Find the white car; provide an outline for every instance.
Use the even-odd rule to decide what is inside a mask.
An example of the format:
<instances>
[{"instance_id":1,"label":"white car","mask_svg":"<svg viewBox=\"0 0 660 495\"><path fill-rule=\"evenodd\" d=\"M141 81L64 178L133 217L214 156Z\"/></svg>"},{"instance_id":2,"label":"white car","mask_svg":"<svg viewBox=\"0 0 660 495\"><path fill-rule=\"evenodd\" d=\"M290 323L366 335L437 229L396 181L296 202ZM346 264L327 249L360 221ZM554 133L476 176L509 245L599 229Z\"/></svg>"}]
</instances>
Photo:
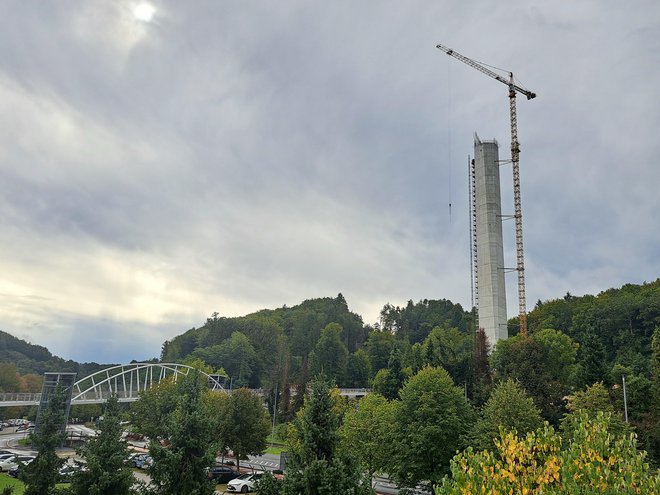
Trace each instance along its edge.
<instances>
[{"instance_id":1,"label":"white car","mask_svg":"<svg viewBox=\"0 0 660 495\"><path fill-rule=\"evenodd\" d=\"M261 477L263 473L253 473L251 474L244 474L235 479L228 482L227 487L227 492L237 492L246 493L254 490L254 486L256 481Z\"/></svg>"},{"instance_id":2,"label":"white car","mask_svg":"<svg viewBox=\"0 0 660 495\"><path fill-rule=\"evenodd\" d=\"M7 472L10 470L19 466L19 463L24 465L28 464L34 460L35 456L17 455L13 455L13 456L0 460L0 472Z\"/></svg>"}]
</instances>

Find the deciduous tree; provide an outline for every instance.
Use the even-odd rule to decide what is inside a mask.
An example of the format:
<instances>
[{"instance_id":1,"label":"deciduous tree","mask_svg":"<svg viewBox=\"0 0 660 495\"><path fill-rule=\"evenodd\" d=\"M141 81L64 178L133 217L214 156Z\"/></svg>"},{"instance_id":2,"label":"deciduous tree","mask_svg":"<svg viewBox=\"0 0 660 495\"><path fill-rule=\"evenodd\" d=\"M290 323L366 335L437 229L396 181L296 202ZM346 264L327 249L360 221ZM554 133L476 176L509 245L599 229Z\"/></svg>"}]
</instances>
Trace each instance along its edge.
<instances>
[{"instance_id":1,"label":"deciduous tree","mask_svg":"<svg viewBox=\"0 0 660 495\"><path fill-rule=\"evenodd\" d=\"M481 415L470 436L470 443L473 448L480 450L493 448L495 441L499 438L501 429L505 431L517 431L518 435L523 435L540 427L542 423L539 409L535 406L533 401L520 385L511 379L507 379L497 384L490 397L484 406Z\"/></svg>"},{"instance_id":2,"label":"deciduous tree","mask_svg":"<svg viewBox=\"0 0 660 495\"><path fill-rule=\"evenodd\" d=\"M470 430L475 418L474 412L466 400L462 389L456 387L448 373L442 368L426 367L407 381L400 393L400 402L396 402L395 413L394 450L388 472L396 481L405 486L413 487L420 483L429 483L435 487L449 470L449 463L456 451L464 447L463 438Z\"/></svg>"},{"instance_id":3,"label":"deciduous tree","mask_svg":"<svg viewBox=\"0 0 660 495\"><path fill-rule=\"evenodd\" d=\"M223 442L221 446L232 450L236 458L237 464L240 468L240 460L246 458L247 455L254 455L263 453L267 445L267 438L271 430L271 424L268 413L264 407L262 399L248 389L243 388L233 391L227 399L219 414L216 433Z\"/></svg>"},{"instance_id":4,"label":"deciduous tree","mask_svg":"<svg viewBox=\"0 0 660 495\"><path fill-rule=\"evenodd\" d=\"M494 451L487 450L478 452L469 449L455 457L451 464L451 478L445 479L441 488L437 491L437 495L455 495L473 493L486 493L494 495L519 494L573 495L584 494L626 495L660 493L660 475L647 464L645 453L637 451L635 435L616 436L609 431L609 415L599 413L595 419L581 413L571 418L573 425L567 430L571 433L562 439L548 424L521 438L514 432L503 433Z\"/></svg>"},{"instance_id":5,"label":"deciduous tree","mask_svg":"<svg viewBox=\"0 0 660 495\"><path fill-rule=\"evenodd\" d=\"M376 471L385 469L390 458L391 452L394 448L392 441L392 432L395 428L394 410L395 404L377 393L371 393L366 396L356 403L354 408L349 409L344 416L339 432L341 448L348 452L365 466L371 479Z\"/></svg>"}]
</instances>

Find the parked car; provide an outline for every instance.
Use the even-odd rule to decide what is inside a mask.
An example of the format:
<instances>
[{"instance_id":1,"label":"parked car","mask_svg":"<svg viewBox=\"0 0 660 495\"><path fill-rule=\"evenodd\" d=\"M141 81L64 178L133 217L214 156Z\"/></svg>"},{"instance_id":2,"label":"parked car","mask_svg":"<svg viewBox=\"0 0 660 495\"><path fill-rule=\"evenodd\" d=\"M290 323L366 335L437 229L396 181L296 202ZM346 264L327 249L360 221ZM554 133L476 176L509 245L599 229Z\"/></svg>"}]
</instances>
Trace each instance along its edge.
<instances>
[{"instance_id":1,"label":"parked car","mask_svg":"<svg viewBox=\"0 0 660 495\"><path fill-rule=\"evenodd\" d=\"M29 464L35 458L34 456L18 455L13 456L0 461L0 472L8 472L12 469L22 464L23 465Z\"/></svg>"},{"instance_id":2,"label":"parked car","mask_svg":"<svg viewBox=\"0 0 660 495\"><path fill-rule=\"evenodd\" d=\"M135 454L131 454L127 460L127 464L132 467L140 469L145 469L153 464L153 460L149 454L143 453L137 453Z\"/></svg>"},{"instance_id":3,"label":"parked car","mask_svg":"<svg viewBox=\"0 0 660 495\"><path fill-rule=\"evenodd\" d=\"M86 467L83 463L75 462L72 464L67 463L59 469L59 475L63 482L69 482L74 475L79 472L86 470Z\"/></svg>"},{"instance_id":4,"label":"parked car","mask_svg":"<svg viewBox=\"0 0 660 495\"><path fill-rule=\"evenodd\" d=\"M207 473L207 477L211 480L215 480L217 483L224 484L230 481L239 477L240 473L230 466L226 465L217 465L210 468Z\"/></svg>"},{"instance_id":5,"label":"parked car","mask_svg":"<svg viewBox=\"0 0 660 495\"><path fill-rule=\"evenodd\" d=\"M237 492L246 493L254 490L254 485L257 480L261 477L263 473L253 473L249 474L244 474L235 479L230 481L227 485L227 492Z\"/></svg>"}]
</instances>

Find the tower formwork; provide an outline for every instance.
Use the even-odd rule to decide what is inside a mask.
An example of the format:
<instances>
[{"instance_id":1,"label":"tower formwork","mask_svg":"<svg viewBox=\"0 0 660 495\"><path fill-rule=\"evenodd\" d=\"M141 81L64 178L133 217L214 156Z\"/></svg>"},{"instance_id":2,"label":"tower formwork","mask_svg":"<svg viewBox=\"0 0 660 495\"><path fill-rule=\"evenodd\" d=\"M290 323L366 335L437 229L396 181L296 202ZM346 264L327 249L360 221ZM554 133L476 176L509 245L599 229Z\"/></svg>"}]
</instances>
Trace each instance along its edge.
<instances>
[{"instance_id":1,"label":"tower formwork","mask_svg":"<svg viewBox=\"0 0 660 495\"><path fill-rule=\"evenodd\" d=\"M478 294L478 326L484 330L491 348L498 340L508 338L504 263L499 164L499 148L496 140L482 142L475 133L474 149L473 180L473 210L475 217L473 238L476 261L475 288Z\"/></svg>"}]
</instances>

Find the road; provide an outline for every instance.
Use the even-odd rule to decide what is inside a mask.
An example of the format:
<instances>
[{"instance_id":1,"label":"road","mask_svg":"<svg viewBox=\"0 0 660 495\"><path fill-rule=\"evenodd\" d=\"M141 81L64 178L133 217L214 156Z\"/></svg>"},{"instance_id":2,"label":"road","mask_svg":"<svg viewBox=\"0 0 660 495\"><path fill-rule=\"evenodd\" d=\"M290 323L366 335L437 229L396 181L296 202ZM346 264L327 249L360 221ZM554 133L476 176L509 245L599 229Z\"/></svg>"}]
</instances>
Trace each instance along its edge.
<instances>
[{"instance_id":1,"label":"road","mask_svg":"<svg viewBox=\"0 0 660 495\"><path fill-rule=\"evenodd\" d=\"M257 456L249 456L249 459L241 462L241 467L250 467L259 470L267 470L271 471L276 469L280 469L280 456L273 454L264 454ZM376 492L385 495L395 495L399 493L399 488L385 477L376 476L373 481L372 485ZM217 458L218 462L222 462L220 458Z\"/></svg>"},{"instance_id":2,"label":"road","mask_svg":"<svg viewBox=\"0 0 660 495\"><path fill-rule=\"evenodd\" d=\"M240 463L242 468L251 468L257 470L263 470L272 471L280 468L280 456L275 454L264 454L257 456L249 456L249 460L244 460ZM19 452L31 454L37 453L23 448L17 448L17 442L27 436L27 432L16 432L14 428L8 428L0 432L0 449L5 449L14 452ZM397 486L384 477L374 477L373 486L378 494L389 495L396 495L400 492ZM89 436L94 434L94 431L81 425L68 425L67 430L78 435ZM59 454L67 457L76 455L74 449L65 449ZM138 472L136 477L145 481L149 479L147 474ZM222 458L218 457L216 462L221 462Z\"/></svg>"}]
</instances>

